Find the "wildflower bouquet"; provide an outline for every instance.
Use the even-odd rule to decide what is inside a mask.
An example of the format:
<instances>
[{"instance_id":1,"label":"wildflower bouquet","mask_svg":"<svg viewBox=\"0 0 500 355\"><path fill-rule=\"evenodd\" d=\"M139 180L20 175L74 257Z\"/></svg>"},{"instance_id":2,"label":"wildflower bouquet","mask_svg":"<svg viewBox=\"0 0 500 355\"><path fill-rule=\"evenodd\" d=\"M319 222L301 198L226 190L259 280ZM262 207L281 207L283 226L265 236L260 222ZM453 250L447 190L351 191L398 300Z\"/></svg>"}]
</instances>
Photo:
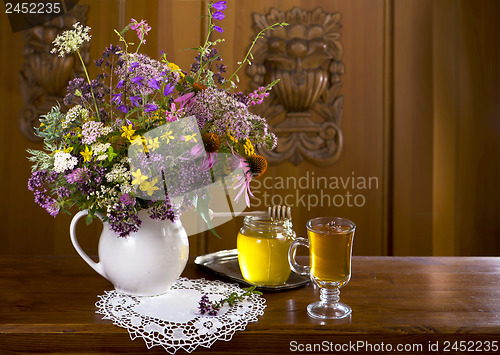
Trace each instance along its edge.
<instances>
[{"instance_id":1,"label":"wildflower bouquet","mask_svg":"<svg viewBox=\"0 0 500 355\"><path fill-rule=\"evenodd\" d=\"M208 223L208 197L205 186L221 176L233 176L236 180L233 186L238 192L236 198L244 197L249 205L249 181L266 171L267 163L265 158L255 153L255 148L265 145L272 150L276 145L276 137L269 132L266 120L250 112L248 107L262 102L275 82L247 95L235 91L238 71L245 63L250 63L252 46L238 68L228 79L223 78L227 70L214 46L222 40L209 41L212 31L224 32L215 22L223 19L227 1L217 1L208 5L209 31L204 45L197 49L198 54L188 73L169 61L163 51L158 61L138 52L151 28L144 20L139 22L133 19L121 32L116 31L121 46L110 45L95 63L102 71L95 79L91 80L79 52L80 46L91 39L90 27L84 27L78 23L55 39L53 52L60 56L76 55L84 66L85 78L76 78L69 82L64 103L69 109L65 114L59 105L42 117L36 132L44 141L44 150L28 150L34 163L28 187L34 194L36 202L54 216L75 206L89 210L89 223L97 212L101 213L117 235L124 237L138 230L141 224L137 211L147 208L152 219L162 220L178 218L184 207L195 207ZM135 47L124 38L125 31L136 30L139 41ZM255 40L262 36L265 30L286 24L273 24L260 33Z\"/></svg>"}]
</instances>

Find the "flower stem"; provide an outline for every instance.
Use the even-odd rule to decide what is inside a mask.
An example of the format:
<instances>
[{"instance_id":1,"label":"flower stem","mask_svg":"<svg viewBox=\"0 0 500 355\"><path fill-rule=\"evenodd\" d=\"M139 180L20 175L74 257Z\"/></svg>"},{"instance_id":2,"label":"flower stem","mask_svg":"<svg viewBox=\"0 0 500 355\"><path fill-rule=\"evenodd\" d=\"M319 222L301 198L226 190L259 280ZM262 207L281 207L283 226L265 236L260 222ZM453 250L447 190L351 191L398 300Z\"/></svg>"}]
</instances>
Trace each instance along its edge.
<instances>
[{"instance_id":1,"label":"flower stem","mask_svg":"<svg viewBox=\"0 0 500 355\"><path fill-rule=\"evenodd\" d=\"M99 111L97 106L97 102L93 91L91 82L87 71L86 66L79 52L80 51L76 51L81 62L87 79L90 89L94 102L95 107L96 111L97 118L99 118L100 120Z\"/></svg>"},{"instance_id":2,"label":"flower stem","mask_svg":"<svg viewBox=\"0 0 500 355\"><path fill-rule=\"evenodd\" d=\"M251 63L248 59L249 56L251 56L251 52L258 39L265 37L264 36L264 32L271 29L274 29L274 27L279 26L283 27L289 25L286 23L276 23L274 24L269 26L260 31L254 39L252 43L243 60L240 62L238 67L229 78L224 85L228 83L231 83L231 80L236 74L243 66L247 61L250 65Z\"/></svg>"},{"instance_id":3,"label":"flower stem","mask_svg":"<svg viewBox=\"0 0 500 355\"><path fill-rule=\"evenodd\" d=\"M203 67L203 57L208 49L210 36L213 30L212 25L212 14L209 6L208 11L209 21L208 32L206 37L205 42L200 52L200 68L197 77L197 83L201 78L201 76L204 70Z\"/></svg>"}]
</instances>

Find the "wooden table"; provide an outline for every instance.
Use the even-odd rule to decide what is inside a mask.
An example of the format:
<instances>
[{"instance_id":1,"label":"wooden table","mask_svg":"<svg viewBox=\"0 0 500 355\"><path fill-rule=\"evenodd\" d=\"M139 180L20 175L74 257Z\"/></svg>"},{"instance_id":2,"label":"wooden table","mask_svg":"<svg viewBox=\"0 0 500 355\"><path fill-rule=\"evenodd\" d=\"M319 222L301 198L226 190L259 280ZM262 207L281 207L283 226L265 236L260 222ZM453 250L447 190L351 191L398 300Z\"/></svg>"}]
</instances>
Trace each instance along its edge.
<instances>
[{"instance_id":1,"label":"wooden table","mask_svg":"<svg viewBox=\"0 0 500 355\"><path fill-rule=\"evenodd\" d=\"M298 353L314 348L317 353L353 353L362 353L368 350L388 350L380 353L409 354L440 353L455 346L458 353L465 346L483 350L475 353L486 353L486 345L500 347L500 258L492 257L354 257L352 267L352 281L341 291L341 299L352 307L353 311L351 318L337 321L323 321L310 318L306 312L306 305L318 299L319 291L311 284L298 289L277 293L264 293L268 306L258 322L249 324L246 331L236 333L231 342L217 341L211 349L199 348L194 353L268 354ZM148 351L142 339L130 340L127 330L115 326L94 312L97 296L112 288L110 283L98 275L79 258L75 257L0 257L0 354L45 352L69 354L96 353L167 353L159 346ZM213 275L200 269L190 261L183 275L192 278L216 279ZM438 346L440 352L429 352Z\"/></svg>"}]
</instances>

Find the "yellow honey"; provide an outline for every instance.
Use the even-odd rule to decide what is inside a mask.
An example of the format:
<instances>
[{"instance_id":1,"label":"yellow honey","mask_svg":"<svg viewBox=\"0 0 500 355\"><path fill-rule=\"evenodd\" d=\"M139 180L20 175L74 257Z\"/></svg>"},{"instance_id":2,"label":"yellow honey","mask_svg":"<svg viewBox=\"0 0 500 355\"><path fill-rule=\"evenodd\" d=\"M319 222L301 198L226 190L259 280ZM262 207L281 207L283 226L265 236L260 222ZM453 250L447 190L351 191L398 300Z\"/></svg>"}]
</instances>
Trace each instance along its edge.
<instances>
[{"instance_id":1,"label":"yellow honey","mask_svg":"<svg viewBox=\"0 0 500 355\"><path fill-rule=\"evenodd\" d=\"M237 241L238 257L240 269L245 280L253 284L270 286L283 284L288 280L291 271L288 260L288 252L291 242L295 238L295 234L291 228L291 221L285 222L278 221L272 222L269 220L256 217L246 216L244 225L238 234Z\"/></svg>"}]
</instances>

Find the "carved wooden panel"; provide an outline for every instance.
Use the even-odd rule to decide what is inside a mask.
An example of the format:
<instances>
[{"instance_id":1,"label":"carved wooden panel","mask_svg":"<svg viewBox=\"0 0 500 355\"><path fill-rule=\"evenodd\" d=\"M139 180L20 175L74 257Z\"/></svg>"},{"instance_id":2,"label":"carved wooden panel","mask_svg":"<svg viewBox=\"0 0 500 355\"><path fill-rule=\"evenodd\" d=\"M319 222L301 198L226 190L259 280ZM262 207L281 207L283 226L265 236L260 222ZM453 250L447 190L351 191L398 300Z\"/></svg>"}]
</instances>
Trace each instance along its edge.
<instances>
[{"instance_id":1,"label":"carved wooden panel","mask_svg":"<svg viewBox=\"0 0 500 355\"><path fill-rule=\"evenodd\" d=\"M270 162L276 164L288 160L297 165L305 159L316 165L323 166L335 163L341 155L343 144L343 137L340 125L343 107L343 96L339 94L341 83L340 77L344 71L342 60L343 50L339 35L341 13L326 13L320 8L309 11L296 7L285 13L273 7L267 15L254 13L254 28L256 33L277 22L285 22L290 25L284 28L278 27L256 42L254 53L254 60L247 70L252 79L250 84L253 89L265 85L278 78L280 82L273 90L265 105L261 105L260 113L269 119L274 133L278 136L279 144L275 151L264 150L260 151ZM316 115L312 116L310 111L315 111Z\"/></svg>"},{"instance_id":2,"label":"carved wooden panel","mask_svg":"<svg viewBox=\"0 0 500 355\"><path fill-rule=\"evenodd\" d=\"M67 83L77 75L81 77L84 72L78 59L74 56L59 57L49 52L53 47L52 42L57 35L70 28L77 22L85 24L88 5L78 5L65 15L43 24L24 31L24 45L23 54L25 61L20 72L20 88L24 103L18 117L21 131L26 138L32 141L40 141L40 137L35 136L33 127L37 124L39 117L50 111L51 107L59 103L63 106L62 100L65 94ZM86 63L89 59L89 44L85 43L79 52Z\"/></svg>"}]
</instances>

